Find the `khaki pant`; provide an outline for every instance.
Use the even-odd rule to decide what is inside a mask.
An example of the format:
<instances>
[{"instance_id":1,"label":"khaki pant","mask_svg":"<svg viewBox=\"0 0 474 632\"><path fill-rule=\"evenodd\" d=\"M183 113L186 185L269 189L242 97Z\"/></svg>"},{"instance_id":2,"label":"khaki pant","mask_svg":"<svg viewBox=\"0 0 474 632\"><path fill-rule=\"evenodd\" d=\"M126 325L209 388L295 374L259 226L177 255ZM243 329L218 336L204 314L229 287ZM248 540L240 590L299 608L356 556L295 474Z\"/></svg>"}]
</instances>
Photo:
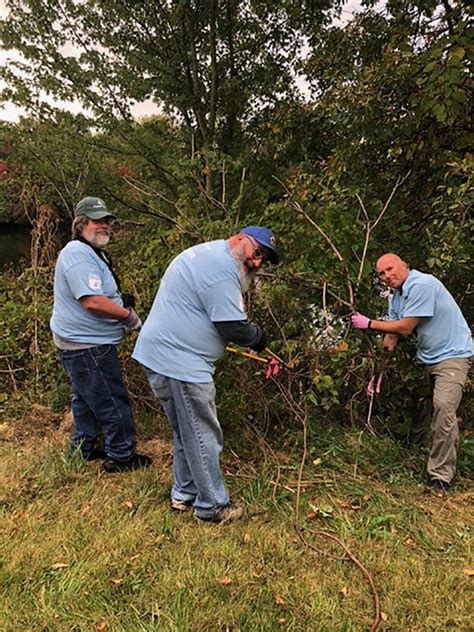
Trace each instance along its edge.
<instances>
[{"instance_id":1,"label":"khaki pant","mask_svg":"<svg viewBox=\"0 0 474 632\"><path fill-rule=\"evenodd\" d=\"M459 439L459 432L457 416L457 410L461 402L463 391L463 385L467 377L470 365L470 358L456 358L446 360L434 365L425 365L424 369L426 378L430 383L433 389L432 397L426 400L420 418L413 424L412 433L415 441L431 444L427 467L429 479L437 479L450 483L455 474Z\"/></svg>"}]
</instances>

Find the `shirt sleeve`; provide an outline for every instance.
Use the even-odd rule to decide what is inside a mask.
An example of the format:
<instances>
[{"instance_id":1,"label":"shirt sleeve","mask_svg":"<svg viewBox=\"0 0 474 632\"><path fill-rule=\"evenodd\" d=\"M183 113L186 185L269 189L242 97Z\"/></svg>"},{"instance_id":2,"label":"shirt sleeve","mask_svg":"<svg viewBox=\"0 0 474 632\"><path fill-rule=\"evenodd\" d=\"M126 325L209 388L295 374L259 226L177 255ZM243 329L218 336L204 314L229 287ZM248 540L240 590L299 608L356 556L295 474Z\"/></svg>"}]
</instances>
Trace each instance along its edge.
<instances>
[{"instance_id":1,"label":"shirt sleeve","mask_svg":"<svg viewBox=\"0 0 474 632\"><path fill-rule=\"evenodd\" d=\"M103 286L104 280L100 267L91 259L86 257L82 259L74 261L64 272L65 278L75 299L78 300L83 297L92 295L97 296L105 295Z\"/></svg>"},{"instance_id":2,"label":"shirt sleeve","mask_svg":"<svg viewBox=\"0 0 474 632\"><path fill-rule=\"evenodd\" d=\"M244 309L243 300L239 283L231 279L225 279L209 285L201 294L200 298L211 321L215 322L226 321L243 321L248 319Z\"/></svg>"},{"instance_id":3,"label":"shirt sleeve","mask_svg":"<svg viewBox=\"0 0 474 632\"><path fill-rule=\"evenodd\" d=\"M431 317L434 315L435 301L435 288L421 283L415 283L409 288L406 299L405 305L403 311L403 317Z\"/></svg>"},{"instance_id":4,"label":"shirt sleeve","mask_svg":"<svg viewBox=\"0 0 474 632\"><path fill-rule=\"evenodd\" d=\"M396 307L396 300L395 295L392 295L389 300L388 313L389 320L399 320L398 311Z\"/></svg>"}]
</instances>

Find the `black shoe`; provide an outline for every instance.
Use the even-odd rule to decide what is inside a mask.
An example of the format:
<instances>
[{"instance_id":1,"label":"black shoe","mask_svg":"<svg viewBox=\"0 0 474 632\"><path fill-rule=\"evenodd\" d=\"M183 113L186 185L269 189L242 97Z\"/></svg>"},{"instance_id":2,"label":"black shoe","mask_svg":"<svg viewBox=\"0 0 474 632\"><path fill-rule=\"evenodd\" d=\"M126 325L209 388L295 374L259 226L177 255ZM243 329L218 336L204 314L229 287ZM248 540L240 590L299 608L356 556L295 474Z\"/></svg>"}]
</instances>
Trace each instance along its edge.
<instances>
[{"instance_id":1,"label":"black shoe","mask_svg":"<svg viewBox=\"0 0 474 632\"><path fill-rule=\"evenodd\" d=\"M85 457L84 456L84 460L89 462L90 461L103 460L107 458L107 453L103 450L95 448L93 448L89 454Z\"/></svg>"},{"instance_id":2,"label":"black shoe","mask_svg":"<svg viewBox=\"0 0 474 632\"><path fill-rule=\"evenodd\" d=\"M134 470L142 468L146 468L150 466L153 460L148 456L135 453L131 458L125 461L119 461L109 457L104 461L103 468L109 473L117 473Z\"/></svg>"},{"instance_id":3,"label":"black shoe","mask_svg":"<svg viewBox=\"0 0 474 632\"><path fill-rule=\"evenodd\" d=\"M428 493L431 493L439 497L443 497L449 492L450 484L446 482L439 479L432 479L429 483L427 490Z\"/></svg>"},{"instance_id":4,"label":"black shoe","mask_svg":"<svg viewBox=\"0 0 474 632\"><path fill-rule=\"evenodd\" d=\"M194 514L195 518L201 521L213 523L219 523L223 524L234 521L240 518L243 514L243 508L236 505L232 502L230 502L225 506L218 512L214 516L209 518L201 517L195 513Z\"/></svg>"}]
</instances>

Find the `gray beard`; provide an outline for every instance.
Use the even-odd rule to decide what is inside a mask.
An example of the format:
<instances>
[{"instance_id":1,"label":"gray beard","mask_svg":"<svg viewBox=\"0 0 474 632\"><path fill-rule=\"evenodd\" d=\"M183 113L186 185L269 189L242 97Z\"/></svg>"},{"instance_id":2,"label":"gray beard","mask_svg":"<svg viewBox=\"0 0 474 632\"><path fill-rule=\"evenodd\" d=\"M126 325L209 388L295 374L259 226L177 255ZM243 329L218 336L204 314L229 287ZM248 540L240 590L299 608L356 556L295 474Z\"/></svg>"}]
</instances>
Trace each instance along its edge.
<instances>
[{"instance_id":1,"label":"gray beard","mask_svg":"<svg viewBox=\"0 0 474 632\"><path fill-rule=\"evenodd\" d=\"M245 264L245 247L241 245L241 247L235 248L232 253L236 261L239 266L240 271L241 287L241 291L244 293L248 291L256 276L257 272L255 269L249 270Z\"/></svg>"},{"instance_id":2,"label":"gray beard","mask_svg":"<svg viewBox=\"0 0 474 632\"><path fill-rule=\"evenodd\" d=\"M238 264L240 268L241 284L241 289L244 293L248 291L254 280L256 276L257 272L256 270L249 271L243 263Z\"/></svg>"},{"instance_id":3,"label":"gray beard","mask_svg":"<svg viewBox=\"0 0 474 632\"><path fill-rule=\"evenodd\" d=\"M101 249L105 247L109 243L110 239L110 235L97 235L93 238L88 241L95 247Z\"/></svg>"}]
</instances>

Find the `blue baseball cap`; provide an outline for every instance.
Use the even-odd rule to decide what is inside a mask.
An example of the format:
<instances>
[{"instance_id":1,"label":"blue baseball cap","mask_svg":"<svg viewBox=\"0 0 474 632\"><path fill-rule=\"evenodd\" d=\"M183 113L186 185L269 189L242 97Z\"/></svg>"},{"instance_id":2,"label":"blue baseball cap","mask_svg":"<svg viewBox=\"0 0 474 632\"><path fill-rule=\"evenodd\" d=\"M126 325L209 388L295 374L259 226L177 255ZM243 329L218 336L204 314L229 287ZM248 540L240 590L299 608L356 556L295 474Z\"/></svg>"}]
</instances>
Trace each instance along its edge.
<instances>
[{"instance_id":1,"label":"blue baseball cap","mask_svg":"<svg viewBox=\"0 0 474 632\"><path fill-rule=\"evenodd\" d=\"M104 202L101 198L93 197L85 197L75 205L75 216L85 215L87 217L93 220L99 220L108 217L116 218L114 214L109 212Z\"/></svg>"},{"instance_id":2,"label":"blue baseball cap","mask_svg":"<svg viewBox=\"0 0 474 632\"><path fill-rule=\"evenodd\" d=\"M273 264L277 264L279 261L279 256L275 246L276 240L274 235L268 228L260 226L248 226L240 231L240 234L244 234L252 236L259 244L269 249L269 261Z\"/></svg>"}]
</instances>

